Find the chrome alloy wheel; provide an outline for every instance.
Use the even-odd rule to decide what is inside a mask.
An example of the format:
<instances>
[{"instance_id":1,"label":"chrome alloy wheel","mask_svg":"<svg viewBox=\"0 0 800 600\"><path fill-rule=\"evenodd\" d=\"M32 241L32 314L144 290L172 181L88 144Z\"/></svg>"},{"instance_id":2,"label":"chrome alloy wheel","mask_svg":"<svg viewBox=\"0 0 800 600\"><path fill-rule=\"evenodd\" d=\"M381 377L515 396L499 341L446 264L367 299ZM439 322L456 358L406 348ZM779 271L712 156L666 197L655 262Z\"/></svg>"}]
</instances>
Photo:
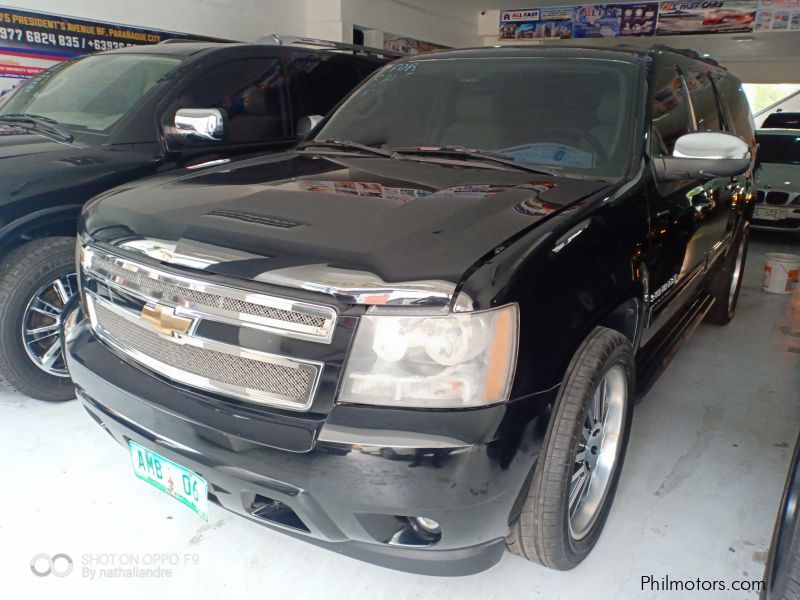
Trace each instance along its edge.
<instances>
[{"instance_id":1,"label":"chrome alloy wheel","mask_svg":"<svg viewBox=\"0 0 800 600\"><path fill-rule=\"evenodd\" d=\"M61 346L60 331L63 309L68 300L77 292L77 274L71 272L41 287L30 300L23 315L21 334L24 347L31 361L40 369L49 375L65 378L69 376Z\"/></svg>"},{"instance_id":2,"label":"chrome alloy wheel","mask_svg":"<svg viewBox=\"0 0 800 600\"><path fill-rule=\"evenodd\" d=\"M590 399L586 418L582 426L581 435L574 452L574 468L569 490L568 519L570 535L575 540L581 540L589 533L601 512L618 464L623 435L628 397L626 370L618 364L613 366L606 372Z\"/></svg>"},{"instance_id":3,"label":"chrome alloy wheel","mask_svg":"<svg viewBox=\"0 0 800 600\"><path fill-rule=\"evenodd\" d=\"M728 305L729 311L733 305L736 294L743 269L743 259L746 246L746 235L740 242L737 250L737 254L731 279L731 284L729 292Z\"/></svg>"}]
</instances>

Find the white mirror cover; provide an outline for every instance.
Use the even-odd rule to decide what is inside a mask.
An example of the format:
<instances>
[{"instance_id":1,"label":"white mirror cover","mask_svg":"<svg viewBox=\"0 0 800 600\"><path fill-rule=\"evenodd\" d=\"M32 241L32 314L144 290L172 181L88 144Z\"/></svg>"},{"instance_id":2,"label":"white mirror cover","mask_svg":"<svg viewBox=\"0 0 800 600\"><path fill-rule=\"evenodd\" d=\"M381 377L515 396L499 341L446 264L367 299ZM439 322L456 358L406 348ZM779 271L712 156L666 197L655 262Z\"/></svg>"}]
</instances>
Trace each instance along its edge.
<instances>
[{"instance_id":1,"label":"white mirror cover","mask_svg":"<svg viewBox=\"0 0 800 600\"><path fill-rule=\"evenodd\" d=\"M744 159L749 158L750 154L748 145L744 140L733 134L724 132L709 132L694 132L683 135L676 141L673 156L681 158L714 159Z\"/></svg>"}]
</instances>

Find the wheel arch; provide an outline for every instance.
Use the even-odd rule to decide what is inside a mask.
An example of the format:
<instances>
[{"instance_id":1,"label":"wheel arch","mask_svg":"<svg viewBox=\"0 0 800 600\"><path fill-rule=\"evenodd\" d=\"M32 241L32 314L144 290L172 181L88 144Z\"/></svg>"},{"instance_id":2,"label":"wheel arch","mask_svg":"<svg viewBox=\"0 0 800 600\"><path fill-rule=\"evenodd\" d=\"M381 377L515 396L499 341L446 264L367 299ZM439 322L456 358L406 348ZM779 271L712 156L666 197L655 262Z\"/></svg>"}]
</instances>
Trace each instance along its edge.
<instances>
[{"instance_id":1,"label":"wheel arch","mask_svg":"<svg viewBox=\"0 0 800 600\"><path fill-rule=\"evenodd\" d=\"M0 228L0 256L7 254L13 248L23 242L45 237L62 236L75 236L77 229L77 221L83 204L70 204L70 205L48 208L28 214Z\"/></svg>"}]
</instances>

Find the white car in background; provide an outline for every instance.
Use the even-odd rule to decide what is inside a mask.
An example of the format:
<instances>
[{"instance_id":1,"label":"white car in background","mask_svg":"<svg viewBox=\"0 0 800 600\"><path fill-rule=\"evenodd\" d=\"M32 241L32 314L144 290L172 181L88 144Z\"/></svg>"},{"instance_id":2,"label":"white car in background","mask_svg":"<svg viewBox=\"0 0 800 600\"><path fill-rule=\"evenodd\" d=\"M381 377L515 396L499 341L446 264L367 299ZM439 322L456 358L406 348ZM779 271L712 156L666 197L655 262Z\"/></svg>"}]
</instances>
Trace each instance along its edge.
<instances>
[{"instance_id":1,"label":"white car in background","mask_svg":"<svg viewBox=\"0 0 800 600\"><path fill-rule=\"evenodd\" d=\"M760 129L756 135L759 146L758 154L760 166L756 172L756 183L757 197L752 223L752 228L777 231L800 232L800 129Z\"/></svg>"}]
</instances>

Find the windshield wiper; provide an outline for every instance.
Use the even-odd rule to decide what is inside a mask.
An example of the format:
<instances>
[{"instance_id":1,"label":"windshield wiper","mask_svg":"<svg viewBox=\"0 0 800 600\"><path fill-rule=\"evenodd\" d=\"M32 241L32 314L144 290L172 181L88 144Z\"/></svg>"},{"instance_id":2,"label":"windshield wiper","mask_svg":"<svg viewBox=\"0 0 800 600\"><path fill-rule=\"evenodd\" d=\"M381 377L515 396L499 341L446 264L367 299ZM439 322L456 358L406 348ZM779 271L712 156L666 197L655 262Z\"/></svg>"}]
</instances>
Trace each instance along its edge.
<instances>
[{"instance_id":1,"label":"windshield wiper","mask_svg":"<svg viewBox=\"0 0 800 600\"><path fill-rule=\"evenodd\" d=\"M29 125L33 128L55 135L65 141L70 142L74 139L73 135L59 127L57 121L48 117L38 115L21 113L13 113L9 114L0 115L0 122L16 123Z\"/></svg>"},{"instance_id":2,"label":"windshield wiper","mask_svg":"<svg viewBox=\"0 0 800 600\"><path fill-rule=\"evenodd\" d=\"M408 155L421 156L448 156L463 159L471 159L500 164L520 170L532 173L555 176L557 172L539 168L529 167L499 154L487 151L474 149L469 149L459 146L434 146L432 147L405 147L393 149L393 154L399 157L404 157Z\"/></svg>"},{"instance_id":3,"label":"windshield wiper","mask_svg":"<svg viewBox=\"0 0 800 600\"><path fill-rule=\"evenodd\" d=\"M392 151L385 150L353 141L336 139L324 139L322 140L310 140L299 145L296 149L300 150L312 147L326 147L344 150L353 150L377 155L385 157L392 157L393 153Z\"/></svg>"}]
</instances>

